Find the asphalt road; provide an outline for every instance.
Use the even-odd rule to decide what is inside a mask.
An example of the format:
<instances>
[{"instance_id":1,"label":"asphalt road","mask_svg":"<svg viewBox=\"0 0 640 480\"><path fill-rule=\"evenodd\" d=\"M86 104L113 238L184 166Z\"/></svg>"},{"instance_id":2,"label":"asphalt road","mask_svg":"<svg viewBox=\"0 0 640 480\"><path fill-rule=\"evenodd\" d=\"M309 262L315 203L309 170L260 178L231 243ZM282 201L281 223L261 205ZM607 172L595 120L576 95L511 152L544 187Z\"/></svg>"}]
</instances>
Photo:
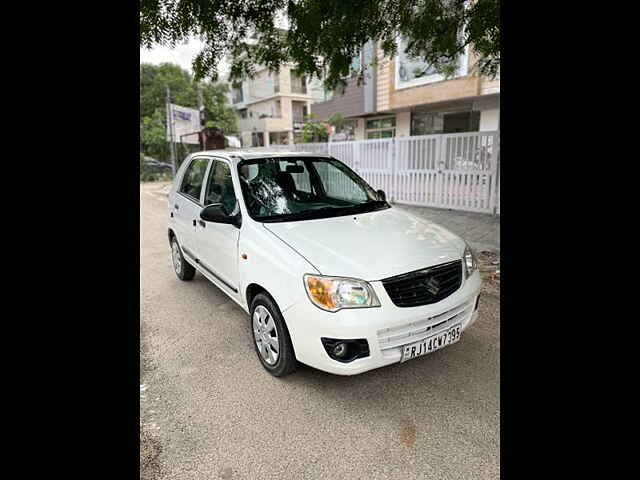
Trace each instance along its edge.
<instances>
[{"instance_id":1,"label":"asphalt road","mask_svg":"<svg viewBox=\"0 0 640 480\"><path fill-rule=\"evenodd\" d=\"M303 366L289 376L278 380L263 370L253 349L248 316L216 287L198 273L192 282L180 282L172 270L166 230L167 201L158 184L141 185L140 263L141 393L141 479L489 479L499 478L499 433L500 415L499 392L499 290L492 289L480 299L481 318L454 345L424 357L350 377L334 376Z\"/></svg>"}]
</instances>

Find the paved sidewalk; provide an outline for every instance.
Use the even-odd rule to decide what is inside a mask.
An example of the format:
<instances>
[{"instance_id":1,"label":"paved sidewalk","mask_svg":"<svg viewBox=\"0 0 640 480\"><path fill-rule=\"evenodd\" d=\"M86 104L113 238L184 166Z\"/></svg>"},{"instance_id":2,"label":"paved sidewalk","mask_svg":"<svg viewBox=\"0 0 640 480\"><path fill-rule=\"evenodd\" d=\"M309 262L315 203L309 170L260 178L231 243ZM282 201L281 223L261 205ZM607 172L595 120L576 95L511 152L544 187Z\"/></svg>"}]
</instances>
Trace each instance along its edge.
<instances>
[{"instance_id":1,"label":"paved sidewalk","mask_svg":"<svg viewBox=\"0 0 640 480\"><path fill-rule=\"evenodd\" d=\"M500 252L500 217L487 214L460 211L425 207L420 207L405 205L394 203L394 207L405 210L413 214L424 218L442 226L450 230L464 239L477 251L483 251L485 250L498 253Z\"/></svg>"}]
</instances>

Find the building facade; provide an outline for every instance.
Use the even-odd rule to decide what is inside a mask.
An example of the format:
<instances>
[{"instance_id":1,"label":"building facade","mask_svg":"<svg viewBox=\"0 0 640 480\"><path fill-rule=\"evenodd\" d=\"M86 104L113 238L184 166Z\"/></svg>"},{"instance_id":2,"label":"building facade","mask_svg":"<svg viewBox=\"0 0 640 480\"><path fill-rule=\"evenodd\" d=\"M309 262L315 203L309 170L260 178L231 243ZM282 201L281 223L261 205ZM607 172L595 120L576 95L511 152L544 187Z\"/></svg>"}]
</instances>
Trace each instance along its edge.
<instances>
[{"instance_id":1,"label":"building facade","mask_svg":"<svg viewBox=\"0 0 640 480\"><path fill-rule=\"evenodd\" d=\"M310 105L314 98L305 77L297 75L294 69L289 65L283 65L279 72L269 72L266 68L258 69L254 78L231 85L231 102L236 111L241 140L243 147L268 146L274 144L289 144L293 143L295 133L302 129L305 117L310 113Z\"/></svg>"},{"instance_id":2,"label":"building facade","mask_svg":"<svg viewBox=\"0 0 640 480\"><path fill-rule=\"evenodd\" d=\"M365 45L359 58L354 59L354 67L362 61L368 66L364 81L358 86L356 78L347 79L347 86L342 94L337 93L327 100L314 103L310 108L317 120L326 121L334 114L341 113L346 120L344 126L332 137L332 141L373 139L433 134L498 130L499 126L500 98L500 78L491 79L475 74L474 67L477 57L469 49L457 59L457 69L453 78L445 78L423 61L407 57L403 52L406 44L402 38L398 46L398 55L392 58L384 57L382 50L371 44Z\"/></svg>"}]
</instances>

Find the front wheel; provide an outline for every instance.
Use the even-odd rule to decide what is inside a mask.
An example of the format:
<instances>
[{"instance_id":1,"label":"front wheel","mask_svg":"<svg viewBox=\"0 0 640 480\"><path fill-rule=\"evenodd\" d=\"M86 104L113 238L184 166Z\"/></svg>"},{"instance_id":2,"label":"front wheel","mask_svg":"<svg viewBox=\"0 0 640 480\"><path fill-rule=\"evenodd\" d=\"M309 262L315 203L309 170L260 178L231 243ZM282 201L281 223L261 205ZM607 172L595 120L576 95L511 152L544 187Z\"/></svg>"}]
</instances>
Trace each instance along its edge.
<instances>
[{"instance_id":1,"label":"front wheel","mask_svg":"<svg viewBox=\"0 0 640 480\"><path fill-rule=\"evenodd\" d=\"M262 365L268 372L277 377L285 376L293 372L297 366L297 362L290 337L282 316L277 306L271 297L261 292L253 300L251 304L251 320L255 350Z\"/></svg>"}]
</instances>

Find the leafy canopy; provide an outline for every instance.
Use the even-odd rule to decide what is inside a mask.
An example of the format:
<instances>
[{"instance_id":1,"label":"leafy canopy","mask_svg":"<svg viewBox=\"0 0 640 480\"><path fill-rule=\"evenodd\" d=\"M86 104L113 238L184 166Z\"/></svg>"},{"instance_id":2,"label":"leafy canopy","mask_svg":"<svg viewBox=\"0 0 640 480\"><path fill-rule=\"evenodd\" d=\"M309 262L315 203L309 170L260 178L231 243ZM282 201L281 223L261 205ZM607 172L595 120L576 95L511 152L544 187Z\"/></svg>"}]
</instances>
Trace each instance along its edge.
<instances>
[{"instance_id":1,"label":"leafy canopy","mask_svg":"<svg viewBox=\"0 0 640 480\"><path fill-rule=\"evenodd\" d=\"M472 45L479 57L476 67L481 74L492 76L497 74L500 62L500 37L499 0L187 0L140 0L140 45L148 49L157 44L173 46L193 36L200 37L206 45L192 62L196 78L218 78L217 65L226 54L232 60L230 73L233 80L252 76L258 64L276 71L283 62L293 62L301 74L324 79L326 87L333 90L344 83L344 78L353 72L352 59L369 40L380 42L386 56L397 54L397 39L400 34L410 39L406 49L407 55L423 59L440 71L447 72L451 63L468 45ZM284 12L289 22L289 31L278 28L277 20ZM361 65L357 73L362 79L368 66Z\"/></svg>"},{"instance_id":2,"label":"leafy canopy","mask_svg":"<svg viewBox=\"0 0 640 480\"><path fill-rule=\"evenodd\" d=\"M328 141L329 136L329 132L326 125L316 120L313 113L306 117L300 136L300 140L304 143L324 142Z\"/></svg>"},{"instance_id":3,"label":"leafy canopy","mask_svg":"<svg viewBox=\"0 0 640 480\"><path fill-rule=\"evenodd\" d=\"M142 64L140 70L140 124L142 149L150 156L165 161L169 158L170 148L166 138L166 87L170 88L171 102L185 107L198 108L198 87L191 74L174 64L165 63L160 65ZM237 132L237 123L233 108L229 105L227 96L228 88L227 84L203 82L201 86L208 127L215 126L222 128L225 133L232 133Z\"/></svg>"}]
</instances>

